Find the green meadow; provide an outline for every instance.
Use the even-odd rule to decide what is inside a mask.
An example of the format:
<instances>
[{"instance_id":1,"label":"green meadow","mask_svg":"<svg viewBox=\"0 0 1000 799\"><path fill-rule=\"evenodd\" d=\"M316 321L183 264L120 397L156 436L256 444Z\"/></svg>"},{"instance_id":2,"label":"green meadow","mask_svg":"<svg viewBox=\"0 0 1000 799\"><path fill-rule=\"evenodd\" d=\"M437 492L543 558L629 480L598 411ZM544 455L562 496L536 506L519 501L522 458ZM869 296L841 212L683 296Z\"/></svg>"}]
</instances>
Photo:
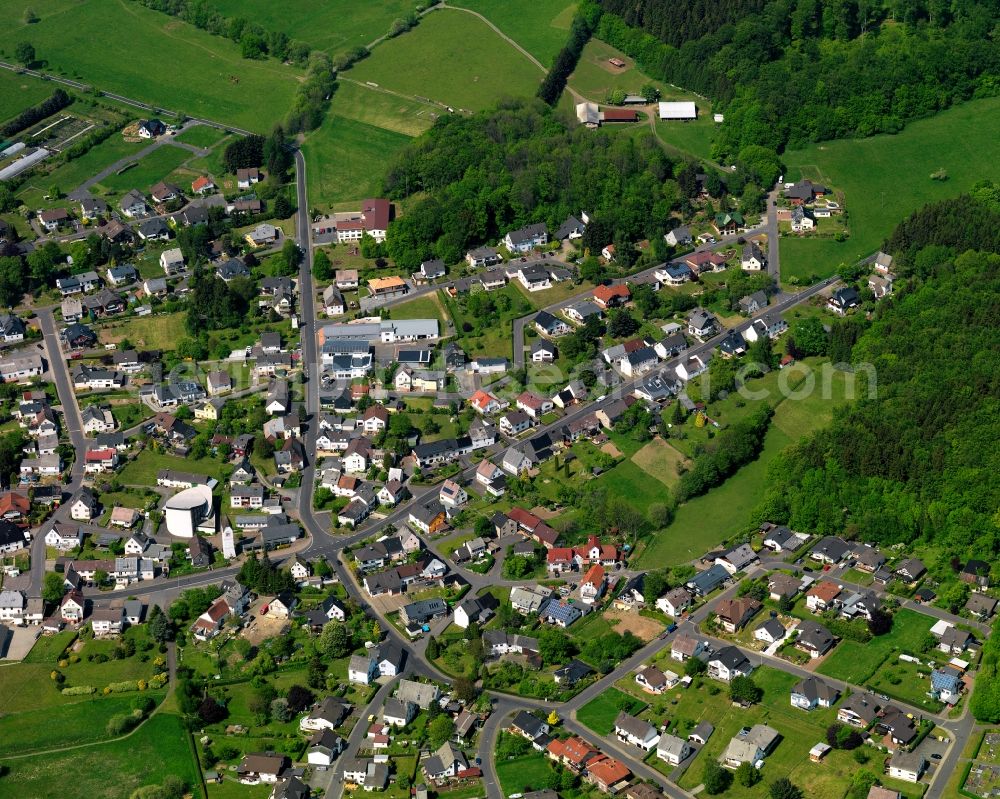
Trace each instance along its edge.
<instances>
[{"instance_id":1,"label":"green meadow","mask_svg":"<svg viewBox=\"0 0 1000 799\"><path fill-rule=\"evenodd\" d=\"M858 140L842 140L815 144L805 149L786 152L782 157L788 168L785 181L805 177L825 183L844 193L844 205L849 217L850 236L845 242L811 237L786 237L781 240L781 276L785 280L795 277L802 283L835 273L840 264L851 264L875 251L900 220L927 203L956 196L981 179L1000 180L1000 98L994 97L969 102L908 125L901 133ZM947 180L932 180L930 174L942 169L947 173Z\"/></svg>"},{"instance_id":2,"label":"green meadow","mask_svg":"<svg viewBox=\"0 0 1000 799\"><path fill-rule=\"evenodd\" d=\"M243 59L236 43L204 32L176 19L127 0L54 0L34 6L40 21L29 26L23 22L24 2L0 0L0 16L4 17L7 31L4 38L6 49L21 40L32 43L45 70L86 82L99 88L174 110L264 132L287 113L301 72L272 60L256 61ZM9 60L11 51L3 53Z\"/></svg>"},{"instance_id":3,"label":"green meadow","mask_svg":"<svg viewBox=\"0 0 1000 799\"><path fill-rule=\"evenodd\" d=\"M368 58L360 62L350 70L349 77L371 83L408 97L425 98L452 108L476 111L489 107L503 96L532 96L541 82L543 73L521 53L495 33L487 24L472 15L451 9L440 9L426 16L415 29L377 47Z\"/></svg>"}]
</instances>

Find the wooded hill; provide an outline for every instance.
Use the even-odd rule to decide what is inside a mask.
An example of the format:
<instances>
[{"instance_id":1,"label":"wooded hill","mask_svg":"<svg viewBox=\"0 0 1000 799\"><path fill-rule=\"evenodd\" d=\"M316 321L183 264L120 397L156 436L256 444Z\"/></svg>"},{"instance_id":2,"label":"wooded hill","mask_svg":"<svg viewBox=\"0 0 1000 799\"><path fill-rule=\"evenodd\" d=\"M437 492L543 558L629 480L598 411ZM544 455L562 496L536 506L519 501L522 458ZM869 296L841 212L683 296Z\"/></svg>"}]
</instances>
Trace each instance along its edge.
<instances>
[{"instance_id":1,"label":"wooded hill","mask_svg":"<svg viewBox=\"0 0 1000 799\"><path fill-rule=\"evenodd\" d=\"M884 3L877 0L737 0L724 3L674 3L664 0L600 0L605 13L594 35L629 54L651 76L708 96L727 118L719 129L712 157L731 161L746 145L762 145L780 153L782 148L821 140L899 131L907 121L936 112L960 100L993 95L1000 89L1000 46L994 29L1000 6L995 0L967 0L949 5L935 0L902 0Z\"/></svg>"},{"instance_id":2,"label":"wooded hill","mask_svg":"<svg viewBox=\"0 0 1000 799\"><path fill-rule=\"evenodd\" d=\"M902 224L891 239L901 260L901 273L912 275L897 282L897 296L879 304L875 318L853 347L853 363L871 363L877 371L877 397L859 399L836 413L830 426L787 450L770 465L768 490L755 515L821 534L844 533L853 538L886 544L931 540L953 555L989 558L1000 551L1000 453L995 445L1000 431L1000 252L967 251L957 254L967 240L975 240L984 220L995 231L1000 223L1000 198L996 187L988 187L973 195L927 207Z\"/></svg>"}]
</instances>

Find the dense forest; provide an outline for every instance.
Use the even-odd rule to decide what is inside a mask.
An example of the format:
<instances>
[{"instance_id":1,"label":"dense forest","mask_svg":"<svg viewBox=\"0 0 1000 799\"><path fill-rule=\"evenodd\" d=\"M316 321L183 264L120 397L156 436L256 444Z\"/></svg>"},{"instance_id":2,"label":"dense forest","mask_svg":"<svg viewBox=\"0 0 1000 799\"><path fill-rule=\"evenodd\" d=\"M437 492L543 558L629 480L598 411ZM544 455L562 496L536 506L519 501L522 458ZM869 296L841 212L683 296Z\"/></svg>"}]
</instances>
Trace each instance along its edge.
<instances>
[{"instance_id":1,"label":"dense forest","mask_svg":"<svg viewBox=\"0 0 1000 799\"><path fill-rule=\"evenodd\" d=\"M962 249L986 230L1000 230L1000 195L996 186L980 186L974 195L929 206L902 224L892 237L902 274L895 297L880 304L872 322L853 345L852 362L873 365L878 380L874 397L861 385L858 400L836 412L831 425L778 456L769 470L769 488L756 514L759 520L767 518L819 533L840 533L885 544L923 540L934 541L959 558L972 554L988 559L1000 552L1000 454L995 445L1000 436L1000 253Z\"/></svg>"},{"instance_id":2,"label":"dense forest","mask_svg":"<svg viewBox=\"0 0 1000 799\"><path fill-rule=\"evenodd\" d=\"M727 120L718 130L713 157L732 160L747 145L762 145L777 152L812 141L898 131L909 121L973 97L995 95L1000 88L1000 49L995 26L1000 10L997 0L966 0L949 4L934 0L897 0L771 0L763 5L757 0L735 0L731 4L678 4L662 0L601 0L605 13L594 35L631 55L648 75L710 97ZM692 9L711 8L705 23Z\"/></svg>"},{"instance_id":3,"label":"dense forest","mask_svg":"<svg viewBox=\"0 0 1000 799\"><path fill-rule=\"evenodd\" d=\"M599 227L613 232L619 252L632 248L617 245L652 237L671 225L670 214L684 202L679 183L673 179L675 166L652 136L626 137L581 128L570 129L541 101L509 101L492 110L471 117L449 116L440 120L430 131L401 152L385 177L384 192L394 200L421 194L391 226L387 253L403 268L414 268L433 254L450 262L460 261L468 247L499 239L506 230L542 220L553 230L570 214L580 215L582 209L600 221Z\"/></svg>"}]
</instances>

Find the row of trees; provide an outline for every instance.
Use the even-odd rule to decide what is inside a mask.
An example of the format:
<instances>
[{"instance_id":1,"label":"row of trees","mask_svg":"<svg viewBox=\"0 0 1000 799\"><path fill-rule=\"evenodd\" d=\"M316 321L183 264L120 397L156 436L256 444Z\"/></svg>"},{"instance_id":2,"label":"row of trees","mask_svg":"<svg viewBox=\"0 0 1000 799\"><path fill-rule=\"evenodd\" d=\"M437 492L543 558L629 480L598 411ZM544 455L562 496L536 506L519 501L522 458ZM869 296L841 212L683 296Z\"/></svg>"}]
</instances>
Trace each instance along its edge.
<instances>
[{"instance_id":1,"label":"row of trees","mask_svg":"<svg viewBox=\"0 0 1000 799\"><path fill-rule=\"evenodd\" d=\"M244 58L259 59L271 56L280 61L290 61L301 65L306 63L312 49L306 43L291 39L282 31L270 31L243 17L227 17L217 10L209 0L137 0L140 4L152 9L178 18L212 34L229 39L239 45Z\"/></svg>"},{"instance_id":2,"label":"row of trees","mask_svg":"<svg viewBox=\"0 0 1000 799\"><path fill-rule=\"evenodd\" d=\"M556 56L537 93L538 97L549 105L554 106L558 101L565 87L569 77L576 67L585 45L589 41L602 13L601 8L590 0L584 0L578 7L572 23L568 41Z\"/></svg>"},{"instance_id":3,"label":"row of trees","mask_svg":"<svg viewBox=\"0 0 1000 799\"><path fill-rule=\"evenodd\" d=\"M38 104L27 108L0 128L0 136L9 137L14 135L51 116L67 106L72 102L72 98L63 89L57 88L50 97ZM32 47L31 55L33 60L34 52Z\"/></svg>"},{"instance_id":4,"label":"row of trees","mask_svg":"<svg viewBox=\"0 0 1000 799\"><path fill-rule=\"evenodd\" d=\"M711 488L720 484L742 466L756 458L762 449L765 436L769 427L773 411L769 406L763 405L748 416L722 431L708 446L705 452L695 458L689 470L682 475L677 490L677 499L682 502L705 493Z\"/></svg>"}]
</instances>

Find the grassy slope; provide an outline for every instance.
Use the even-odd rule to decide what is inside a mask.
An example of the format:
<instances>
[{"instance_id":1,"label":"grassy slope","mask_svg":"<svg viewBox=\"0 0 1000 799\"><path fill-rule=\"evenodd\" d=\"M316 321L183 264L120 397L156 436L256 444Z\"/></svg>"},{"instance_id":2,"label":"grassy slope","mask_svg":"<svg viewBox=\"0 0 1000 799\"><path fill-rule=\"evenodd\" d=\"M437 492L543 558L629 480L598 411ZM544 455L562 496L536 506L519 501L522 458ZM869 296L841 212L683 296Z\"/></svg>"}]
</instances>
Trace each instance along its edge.
<instances>
[{"instance_id":1,"label":"grassy slope","mask_svg":"<svg viewBox=\"0 0 1000 799\"><path fill-rule=\"evenodd\" d=\"M491 106L498 98L505 96L531 96L543 77L540 70L492 31L485 23L471 15L452 10L439 10L427 16L415 30L381 45L366 59L350 70L350 77L364 81L370 81L405 95L423 97L457 108L477 110Z\"/></svg>"},{"instance_id":2,"label":"grassy slope","mask_svg":"<svg viewBox=\"0 0 1000 799\"><path fill-rule=\"evenodd\" d=\"M37 104L50 96L55 90L54 86L27 76L18 75L4 70L0 77L0 123L11 119L27 108Z\"/></svg>"},{"instance_id":3,"label":"grassy slope","mask_svg":"<svg viewBox=\"0 0 1000 799\"><path fill-rule=\"evenodd\" d=\"M0 0L0 15L7 21L6 43L27 39L33 44L46 69L95 84L101 88L169 108L265 132L289 110L299 72L274 61L250 61L241 58L238 45L126 0L89 0L85 3L68 0L55 0L36 7L41 21L28 27L21 21L25 5L13 0ZM113 30L115 40L125 46L101 46Z\"/></svg>"},{"instance_id":4,"label":"grassy slope","mask_svg":"<svg viewBox=\"0 0 1000 799\"><path fill-rule=\"evenodd\" d=\"M812 370L816 378L814 391L801 399L789 398L778 403L760 458L746 465L721 485L679 507L674 522L665 530L656 534L639 558L642 567L656 567L685 562L740 530L765 488L767 468L772 458L797 439L825 425L832 417L833 410L845 395L845 383L842 375L836 373L825 388L821 368ZM751 409L753 403L748 403L743 410L724 418L731 424L739 416ZM779 373L778 378L788 377L787 373ZM751 382L750 388L761 387ZM617 467L609 475L621 468Z\"/></svg>"},{"instance_id":5,"label":"grassy slope","mask_svg":"<svg viewBox=\"0 0 1000 799\"><path fill-rule=\"evenodd\" d=\"M983 179L1000 179L1000 98L990 98L966 103L910 125L900 134L822 143L803 150L785 152L783 159L788 166L787 180L797 179L801 174L824 181L845 193L845 206L850 215L851 237L842 244L829 239L787 238L781 240L782 278L798 275L803 281L813 274L832 274L840 263L851 263L873 252L901 218L929 202L952 197ZM945 181L930 180L931 173L943 167L950 177Z\"/></svg>"},{"instance_id":6,"label":"grassy slope","mask_svg":"<svg viewBox=\"0 0 1000 799\"><path fill-rule=\"evenodd\" d=\"M560 49L565 46L576 5L563 0L505 0L501 3L491 0L459 0L451 5L467 8L481 14L546 65L550 64Z\"/></svg>"},{"instance_id":7,"label":"grassy slope","mask_svg":"<svg viewBox=\"0 0 1000 799\"><path fill-rule=\"evenodd\" d=\"M315 47L334 53L342 52L358 46L365 46L386 33L394 20L405 16L419 4L414 0L381 0L377 3L358 3L351 0L299 0L293 3L275 3L268 0L211 0L211 5L227 16L251 19L266 29L285 32L290 38L304 41Z\"/></svg>"},{"instance_id":8,"label":"grassy slope","mask_svg":"<svg viewBox=\"0 0 1000 799\"><path fill-rule=\"evenodd\" d=\"M577 720L581 723L600 735L608 735L614 729L614 722L626 701L631 700L626 708L629 712L636 713L643 707L643 703L613 688L609 689L577 710Z\"/></svg>"}]
</instances>

